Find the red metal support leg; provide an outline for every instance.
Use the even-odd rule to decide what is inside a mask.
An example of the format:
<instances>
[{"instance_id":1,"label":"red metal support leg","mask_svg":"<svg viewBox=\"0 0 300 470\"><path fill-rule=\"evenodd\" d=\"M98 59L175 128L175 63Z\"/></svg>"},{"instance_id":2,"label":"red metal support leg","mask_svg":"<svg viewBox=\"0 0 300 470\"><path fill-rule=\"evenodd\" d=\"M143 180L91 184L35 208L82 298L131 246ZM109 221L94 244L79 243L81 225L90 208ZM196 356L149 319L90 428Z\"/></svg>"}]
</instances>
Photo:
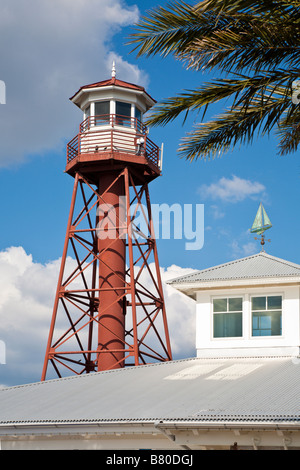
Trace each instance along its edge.
<instances>
[{"instance_id":1,"label":"red metal support leg","mask_svg":"<svg viewBox=\"0 0 300 470\"><path fill-rule=\"evenodd\" d=\"M52 320L51 321L50 329L45 357L41 380L44 381L46 376L47 371L48 363L52 358L51 344L53 339L53 334L55 326L59 300L66 260L71 227L72 227L72 222L77 192L79 178L79 174L77 172L75 179L71 203L66 234L64 245L62 258L59 276L58 282L54 304Z\"/></svg>"}]
</instances>

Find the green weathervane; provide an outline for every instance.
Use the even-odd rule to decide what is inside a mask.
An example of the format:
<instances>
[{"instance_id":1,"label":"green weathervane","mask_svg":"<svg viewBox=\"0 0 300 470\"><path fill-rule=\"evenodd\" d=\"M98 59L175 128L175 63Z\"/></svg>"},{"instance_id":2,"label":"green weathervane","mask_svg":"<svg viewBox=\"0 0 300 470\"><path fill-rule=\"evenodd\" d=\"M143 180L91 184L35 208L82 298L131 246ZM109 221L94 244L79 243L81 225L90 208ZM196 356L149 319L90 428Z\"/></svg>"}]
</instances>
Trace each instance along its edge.
<instances>
[{"instance_id":1,"label":"green weathervane","mask_svg":"<svg viewBox=\"0 0 300 470\"><path fill-rule=\"evenodd\" d=\"M265 241L264 232L268 229L272 227L271 221L270 220L261 202L251 229L250 230L251 233L255 233L261 236L260 238L255 237L256 240L260 239L262 247L262 251L265 244ZM267 240L268 241L270 242L270 240Z\"/></svg>"}]
</instances>

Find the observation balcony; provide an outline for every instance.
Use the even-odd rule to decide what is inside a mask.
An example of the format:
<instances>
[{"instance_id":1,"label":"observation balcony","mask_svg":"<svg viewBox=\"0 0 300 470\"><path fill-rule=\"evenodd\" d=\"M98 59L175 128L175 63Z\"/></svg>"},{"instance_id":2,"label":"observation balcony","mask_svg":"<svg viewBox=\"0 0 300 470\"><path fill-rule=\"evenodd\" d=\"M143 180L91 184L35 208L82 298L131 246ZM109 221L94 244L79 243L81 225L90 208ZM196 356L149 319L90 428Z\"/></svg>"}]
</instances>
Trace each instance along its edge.
<instances>
[{"instance_id":1,"label":"observation balcony","mask_svg":"<svg viewBox=\"0 0 300 470\"><path fill-rule=\"evenodd\" d=\"M99 165L110 159L116 162L122 161L138 165L143 165L149 167L154 177L158 176L161 172L160 165L160 148L149 139L147 127L138 119L126 116L110 114L108 115L103 115L87 117L80 125L79 132L67 145L67 162L66 171L70 174L74 174L76 169L93 165Z\"/></svg>"}]
</instances>

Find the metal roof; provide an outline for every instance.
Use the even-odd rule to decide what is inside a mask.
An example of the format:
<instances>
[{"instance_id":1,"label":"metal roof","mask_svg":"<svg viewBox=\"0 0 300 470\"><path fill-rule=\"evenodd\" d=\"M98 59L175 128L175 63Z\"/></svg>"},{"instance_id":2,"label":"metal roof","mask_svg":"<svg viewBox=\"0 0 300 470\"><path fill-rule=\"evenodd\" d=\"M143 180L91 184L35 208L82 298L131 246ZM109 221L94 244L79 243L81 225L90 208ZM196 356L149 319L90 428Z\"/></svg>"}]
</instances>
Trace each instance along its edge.
<instances>
[{"instance_id":1,"label":"metal roof","mask_svg":"<svg viewBox=\"0 0 300 470\"><path fill-rule=\"evenodd\" d=\"M196 272L168 281L168 284L179 284L212 281L218 281L250 279L284 277L293 278L291 277L296 277L300 278L300 265L272 256L264 252L260 252L260 253L244 258L236 260L223 264Z\"/></svg>"},{"instance_id":2,"label":"metal roof","mask_svg":"<svg viewBox=\"0 0 300 470\"><path fill-rule=\"evenodd\" d=\"M128 82L123 81L118 79L114 77L111 78L106 80L105 80L86 85L81 86L77 92L73 94L70 98L71 101L76 101L75 98L81 91L86 90L111 86L114 86L122 88L131 89L140 92L142 92L149 97L153 104L157 101L150 96L146 91L144 87Z\"/></svg>"},{"instance_id":3,"label":"metal roof","mask_svg":"<svg viewBox=\"0 0 300 470\"><path fill-rule=\"evenodd\" d=\"M214 421L247 423L251 422L278 423L300 423L300 408L299 404L300 384L300 359L283 357L261 358L196 358L121 369L59 379L8 388L0 389L0 426L9 424L74 423L153 422L157 420L202 423Z\"/></svg>"}]
</instances>

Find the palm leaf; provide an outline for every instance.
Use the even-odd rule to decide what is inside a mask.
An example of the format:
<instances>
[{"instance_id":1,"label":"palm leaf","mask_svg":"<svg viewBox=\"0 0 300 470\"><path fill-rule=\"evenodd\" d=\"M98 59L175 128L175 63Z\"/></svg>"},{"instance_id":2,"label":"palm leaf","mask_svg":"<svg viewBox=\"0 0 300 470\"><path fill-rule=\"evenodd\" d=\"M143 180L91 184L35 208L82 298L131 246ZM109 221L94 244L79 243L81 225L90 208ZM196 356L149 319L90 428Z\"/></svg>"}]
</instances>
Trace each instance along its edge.
<instances>
[{"instance_id":1,"label":"palm leaf","mask_svg":"<svg viewBox=\"0 0 300 470\"><path fill-rule=\"evenodd\" d=\"M290 89L292 80L298 78L298 70L291 70L289 73L284 70L273 72L265 72L264 74L251 77L235 74L239 79L220 79L205 83L200 87L194 90L187 90L176 96L160 102L153 108L147 120L147 124L153 126L164 125L178 117L182 112L198 110L226 98L231 98L233 102L232 109L237 105L246 108L250 105L253 100L259 97L265 104L272 95L277 94L290 97Z\"/></svg>"},{"instance_id":2,"label":"palm leaf","mask_svg":"<svg viewBox=\"0 0 300 470\"><path fill-rule=\"evenodd\" d=\"M254 105L250 106L246 109L239 107L227 111L208 123L204 124L201 123L196 126L194 131L190 132L183 140L179 148L181 155L191 161L200 156L204 159L214 158L224 152L234 148L239 143L244 145L251 144L256 135L266 135L272 128L286 108L286 103L283 98L267 105L262 105L258 102Z\"/></svg>"}]
</instances>

